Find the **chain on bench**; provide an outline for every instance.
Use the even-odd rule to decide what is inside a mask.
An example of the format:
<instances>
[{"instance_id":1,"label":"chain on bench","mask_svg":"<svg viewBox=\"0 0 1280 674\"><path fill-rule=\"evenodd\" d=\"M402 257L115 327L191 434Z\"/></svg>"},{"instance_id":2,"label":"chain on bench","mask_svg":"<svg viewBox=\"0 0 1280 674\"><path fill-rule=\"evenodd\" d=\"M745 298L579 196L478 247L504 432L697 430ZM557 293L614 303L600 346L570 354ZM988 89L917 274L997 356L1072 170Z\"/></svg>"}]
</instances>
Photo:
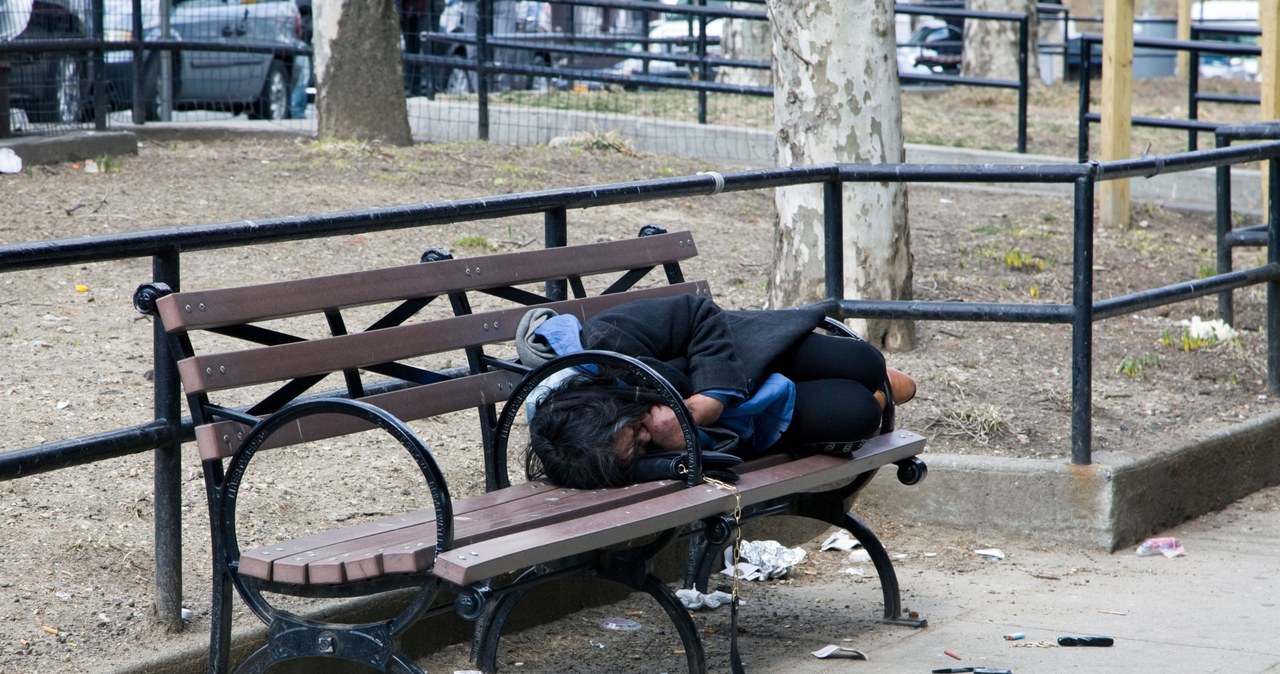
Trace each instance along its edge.
<instances>
[{"instance_id":1,"label":"chain on bench","mask_svg":"<svg viewBox=\"0 0 1280 674\"><path fill-rule=\"evenodd\" d=\"M728 491L733 495L735 503L732 513L734 524L734 534L732 552L732 587L731 592L730 663L731 671L735 674L739 674L743 669L737 643L737 616L739 605L739 597L741 574L739 567L741 543L741 530L742 514L741 495L736 485L703 475L703 480L707 483L724 490Z\"/></svg>"}]
</instances>

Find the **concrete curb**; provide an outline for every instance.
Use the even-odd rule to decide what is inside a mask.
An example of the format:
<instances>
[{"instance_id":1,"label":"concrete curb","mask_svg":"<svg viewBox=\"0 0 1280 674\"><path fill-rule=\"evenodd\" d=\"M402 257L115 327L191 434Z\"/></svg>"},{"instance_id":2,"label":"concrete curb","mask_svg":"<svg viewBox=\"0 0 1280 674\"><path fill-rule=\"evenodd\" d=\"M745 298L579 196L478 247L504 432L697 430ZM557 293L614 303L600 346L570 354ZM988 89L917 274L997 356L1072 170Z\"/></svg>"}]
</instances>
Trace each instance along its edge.
<instances>
[{"instance_id":1,"label":"concrete curb","mask_svg":"<svg viewBox=\"0 0 1280 674\"><path fill-rule=\"evenodd\" d=\"M906 487L891 479L873 480L860 498L872 500L921 523L981 528L1038 540L1099 547L1111 551L1181 522L1222 507L1252 492L1280 482L1280 412L1238 424L1182 446L1160 448L1145 456L1134 458L1111 452L1100 452L1090 466L1075 466L1058 461L957 455L921 455L931 470L922 484Z\"/></svg>"}]
</instances>

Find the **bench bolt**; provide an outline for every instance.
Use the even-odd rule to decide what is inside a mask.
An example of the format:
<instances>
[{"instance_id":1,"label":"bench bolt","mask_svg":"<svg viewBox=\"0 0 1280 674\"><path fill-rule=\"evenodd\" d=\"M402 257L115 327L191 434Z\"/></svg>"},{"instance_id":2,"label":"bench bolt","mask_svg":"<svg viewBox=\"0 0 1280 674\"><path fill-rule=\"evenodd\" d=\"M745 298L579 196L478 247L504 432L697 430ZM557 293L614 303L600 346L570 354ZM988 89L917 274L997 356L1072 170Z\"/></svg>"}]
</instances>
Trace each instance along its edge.
<instances>
[{"instance_id":1,"label":"bench bolt","mask_svg":"<svg viewBox=\"0 0 1280 674\"><path fill-rule=\"evenodd\" d=\"M480 587L474 587L463 591L456 597L455 606L456 613L465 620L474 620L480 617L485 609L492 592L488 588Z\"/></svg>"},{"instance_id":2,"label":"bench bolt","mask_svg":"<svg viewBox=\"0 0 1280 674\"><path fill-rule=\"evenodd\" d=\"M326 654L331 654L335 652L336 646L336 637L332 633L326 632L319 635L317 639L317 651Z\"/></svg>"}]
</instances>

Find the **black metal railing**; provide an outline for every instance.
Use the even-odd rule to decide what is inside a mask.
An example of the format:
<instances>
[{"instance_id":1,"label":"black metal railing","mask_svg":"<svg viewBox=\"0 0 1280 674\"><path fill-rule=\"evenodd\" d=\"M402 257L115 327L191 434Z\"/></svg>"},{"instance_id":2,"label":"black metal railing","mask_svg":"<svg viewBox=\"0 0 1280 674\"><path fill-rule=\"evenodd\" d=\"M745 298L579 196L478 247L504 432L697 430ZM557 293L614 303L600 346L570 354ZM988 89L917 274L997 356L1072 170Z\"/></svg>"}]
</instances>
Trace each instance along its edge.
<instances>
[{"instance_id":1,"label":"black metal railing","mask_svg":"<svg viewBox=\"0 0 1280 674\"><path fill-rule=\"evenodd\" d=\"M1256 267L1098 301L1093 290L1094 186L1099 181L1219 167L1219 197L1229 196L1230 167L1238 163L1270 161L1270 194L1280 194L1280 143L1275 141L1172 155L1079 164L982 166L831 164L676 177L430 203L14 244L0 246L0 273L124 259L153 258L152 280L180 289L181 255L190 252L537 214L544 215L546 246L565 245L569 210L807 184L825 185L826 310L834 317L1071 324L1072 328L1071 463L1083 466L1092 463L1092 325L1097 321L1157 306L1262 283L1267 284L1268 383L1272 392L1280 393L1280 245L1277 234L1280 215L1276 200L1270 200L1266 214L1267 262ZM850 300L841 295L843 276L841 190L850 182L921 183L1054 183L1074 186L1073 296L1070 304L1023 304ZM181 605L181 568L178 446L191 436L189 420L180 418L178 378L167 352L167 343L157 327L154 354L154 417L151 421L97 435L47 443L0 454L0 481L155 449L157 607L161 617L176 621Z\"/></svg>"},{"instance_id":2,"label":"black metal railing","mask_svg":"<svg viewBox=\"0 0 1280 674\"><path fill-rule=\"evenodd\" d=\"M1129 122L1134 126L1184 130L1188 131L1188 151L1196 151L1199 133L1215 133L1222 125L1235 123L1212 122L1199 119L1198 103L1202 101L1242 104L1259 104L1259 98L1199 92L1199 60L1202 53L1258 57L1261 53L1260 46L1203 40L1178 40L1154 38L1134 38L1134 47L1158 51L1186 51L1191 54L1188 78L1188 118L1132 116ZM1090 79L1082 76L1079 83L1078 106L1078 161L1087 161L1090 139L1089 124L1101 122L1101 113L1090 111ZM1102 37L1098 34L1085 34L1081 36L1081 52L1091 56L1093 49L1102 44Z\"/></svg>"},{"instance_id":3,"label":"black metal railing","mask_svg":"<svg viewBox=\"0 0 1280 674\"><path fill-rule=\"evenodd\" d=\"M1026 153L1028 90L1029 31L1029 17L1025 14L975 11L962 9L947 9L934 6L897 4L893 10L898 14L933 16L969 20L1009 21L1017 24L1017 79L1011 80L936 73L932 74L920 74L907 72L898 74L902 83L932 83L1017 90L1017 152Z\"/></svg>"}]
</instances>

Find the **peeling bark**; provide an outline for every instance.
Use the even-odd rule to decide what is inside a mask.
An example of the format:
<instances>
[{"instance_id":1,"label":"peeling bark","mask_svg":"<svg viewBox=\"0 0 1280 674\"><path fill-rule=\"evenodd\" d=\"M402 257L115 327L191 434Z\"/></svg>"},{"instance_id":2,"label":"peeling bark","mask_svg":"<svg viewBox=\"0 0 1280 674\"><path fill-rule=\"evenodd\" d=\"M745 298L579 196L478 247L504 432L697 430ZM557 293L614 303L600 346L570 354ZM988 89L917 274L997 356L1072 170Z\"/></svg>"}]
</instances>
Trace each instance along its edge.
<instances>
[{"instance_id":1,"label":"peeling bark","mask_svg":"<svg viewBox=\"0 0 1280 674\"><path fill-rule=\"evenodd\" d=\"M1019 79L1018 42L1018 24L1011 21L965 19L962 74L966 76L1011 80ZM1034 83L1039 81L1038 43L1039 23L1035 0L968 0L968 8L975 11L1004 12L1029 15L1027 71L1028 81Z\"/></svg>"},{"instance_id":2,"label":"peeling bark","mask_svg":"<svg viewBox=\"0 0 1280 674\"><path fill-rule=\"evenodd\" d=\"M409 146L412 142L404 96L397 12L392 0L321 0L314 3L318 130L321 137L361 140L375 140L398 146Z\"/></svg>"},{"instance_id":3,"label":"peeling bark","mask_svg":"<svg viewBox=\"0 0 1280 674\"><path fill-rule=\"evenodd\" d=\"M777 159L778 166L796 166L835 162L862 163L901 163L905 158L901 126L901 105L895 52L894 21L891 4L873 0L821 0L804 3L769 0L773 28L774 97ZM912 279L906 192L904 184L847 183L843 190L845 275L842 292L845 298L910 299ZM821 299L824 295L822 197L821 185L778 188L775 198L779 218L775 238L775 267L770 281L769 298L770 306L787 306ZM853 328L874 344L890 350L906 350L915 346L912 321L857 320Z\"/></svg>"},{"instance_id":4,"label":"peeling bark","mask_svg":"<svg viewBox=\"0 0 1280 674\"><path fill-rule=\"evenodd\" d=\"M768 60L772 44L771 29L769 22L754 21L728 18L725 23L721 38L721 45L723 56L728 59L760 61ZM772 86L772 72L765 70L730 67L721 67L717 73L717 81L729 84L752 86ZM730 2L728 6L733 9L758 9L760 5L754 4Z\"/></svg>"}]
</instances>

